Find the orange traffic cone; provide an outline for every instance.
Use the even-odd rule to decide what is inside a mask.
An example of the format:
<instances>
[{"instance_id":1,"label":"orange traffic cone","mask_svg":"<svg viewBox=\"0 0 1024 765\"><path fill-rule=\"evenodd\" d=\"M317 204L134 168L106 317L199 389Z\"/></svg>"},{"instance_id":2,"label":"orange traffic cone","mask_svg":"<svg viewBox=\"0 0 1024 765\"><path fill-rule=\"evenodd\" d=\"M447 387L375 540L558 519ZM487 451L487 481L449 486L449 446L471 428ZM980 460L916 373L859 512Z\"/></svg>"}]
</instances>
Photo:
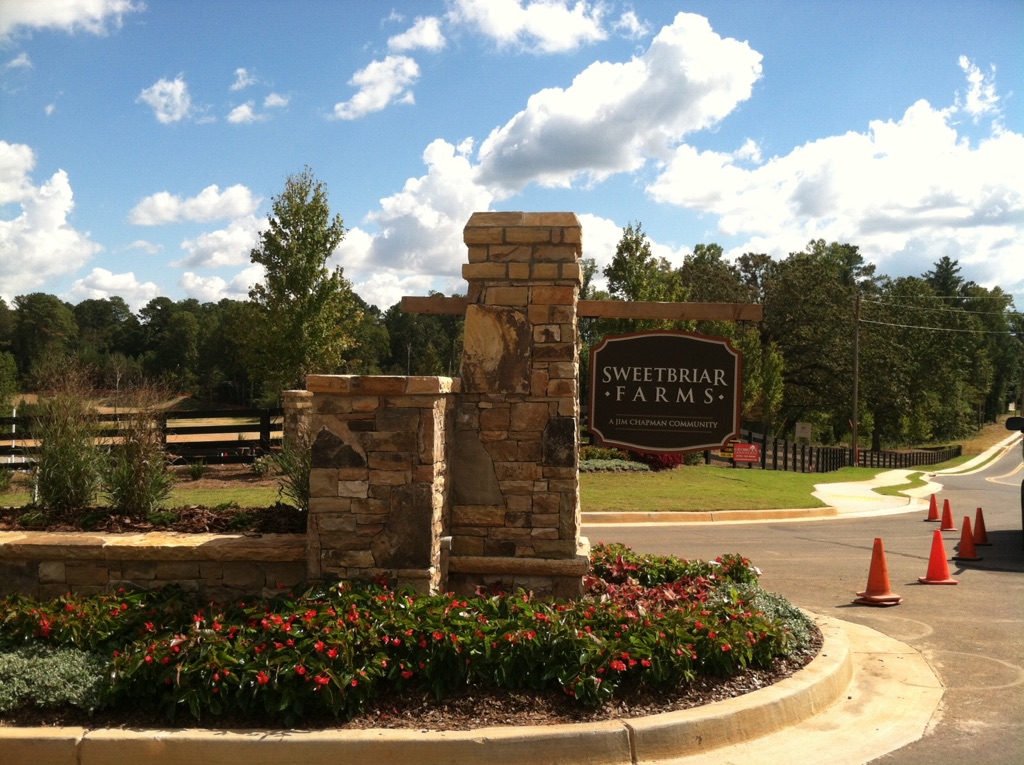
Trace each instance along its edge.
<instances>
[{"instance_id":1,"label":"orange traffic cone","mask_svg":"<svg viewBox=\"0 0 1024 765\"><path fill-rule=\"evenodd\" d=\"M940 522L940 517L938 508L936 495L933 493L930 497L928 515L925 520L929 522Z\"/></svg>"},{"instance_id":2,"label":"orange traffic cone","mask_svg":"<svg viewBox=\"0 0 1024 765\"><path fill-rule=\"evenodd\" d=\"M992 546L988 538L981 506L978 507L976 513L973 541L975 546Z\"/></svg>"},{"instance_id":3,"label":"orange traffic cone","mask_svg":"<svg viewBox=\"0 0 1024 765\"><path fill-rule=\"evenodd\" d=\"M858 597L852 602L860 604L883 607L901 604L902 598L891 592L889 578L882 541L880 538L875 538L866 591L857 592Z\"/></svg>"},{"instance_id":4,"label":"orange traffic cone","mask_svg":"<svg viewBox=\"0 0 1024 765\"><path fill-rule=\"evenodd\" d=\"M955 585L959 583L950 576L941 530L936 530L933 534L933 540L927 573L926 577L920 577L918 581L923 584L936 584Z\"/></svg>"},{"instance_id":5,"label":"orange traffic cone","mask_svg":"<svg viewBox=\"0 0 1024 765\"><path fill-rule=\"evenodd\" d=\"M940 528L941 531L950 531L955 532L957 530L954 524L950 503L948 499L944 499L943 504L943 510Z\"/></svg>"},{"instance_id":6,"label":"orange traffic cone","mask_svg":"<svg viewBox=\"0 0 1024 765\"><path fill-rule=\"evenodd\" d=\"M953 556L953 560L958 561L977 561L982 559L976 552L969 516L965 516L963 523L963 531L957 554Z\"/></svg>"}]
</instances>

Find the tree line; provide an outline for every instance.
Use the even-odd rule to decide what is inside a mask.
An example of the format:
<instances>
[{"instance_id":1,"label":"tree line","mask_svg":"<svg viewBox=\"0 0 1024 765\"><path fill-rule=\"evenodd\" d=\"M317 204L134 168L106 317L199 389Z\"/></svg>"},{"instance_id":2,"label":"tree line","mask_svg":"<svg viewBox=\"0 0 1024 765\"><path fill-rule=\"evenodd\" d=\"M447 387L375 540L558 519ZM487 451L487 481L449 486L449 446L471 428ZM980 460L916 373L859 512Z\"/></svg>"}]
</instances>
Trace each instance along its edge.
<instances>
[{"instance_id":1,"label":"tree line","mask_svg":"<svg viewBox=\"0 0 1024 765\"><path fill-rule=\"evenodd\" d=\"M581 322L584 345L592 345L607 333L659 328L685 330L730 339L744 354L743 415L748 426L760 427L772 435L791 435L797 422L811 422L817 443L847 443L852 433L854 367L858 367L858 432L869 437L871 448L953 440L973 434L982 424L995 421L1015 401L1019 407L1024 371L1024 317L1014 309L1012 296L997 287L989 289L962 278L958 262L944 255L922 276L892 278L878 273L853 244L813 240L802 250L779 260L762 253L746 253L730 263L718 244L698 244L679 268L653 255L642 225L628 224L612 261L603 271L608 287L606 294L592 288L598 267L591 261L585 263L585 296L594 299L757 303L763 306L763 322L631 322L596 320Z\"/></svg>"},{"instance_id":2,"label":"tree line","mask_svg":"<svg viewBox=\"0 0 1024 765\"><path fill-rule=\"evenodd\" d=\"M586 386L589 351L606 334L668 328L727 338L743 352L744 422L774 435L789 435L797 421L811 422L819 443L844 443L851 435L855 363L859 368L858 425L873 447L952 440L966 436L1006 411L1008 402L1020 400L1024 323L1009 294L962 279L958 262L943 256L922 276L889 278L864 261L856 245L817 240L779 260L762 253L745 253L732 263L717 244L698 244L678 268L654 254L640 222L626 225L614 257L602 271L608 289L596 290L597 264L584 258L584 299L758 303L764 307L762 323L589 319L580 320L582 380ZM288 179L250 256L267 274L244 301L224 299L214 303L156 297L135 313L121 297L84 300L74 306L44 292L18 295L10 306L0 298L0 405L18 391L46 390L55 373L73 362L89 372L94 387L114 392L151 378L210 403L241 405L274 402L282 390L301 386L307 373L458 375L462 345L462 317L404 314L397 303L383 311L355 295L341 268L326 265L345 233L341 216L331 215L326 187L307 169Z\"/></svg>"}]
</instances>

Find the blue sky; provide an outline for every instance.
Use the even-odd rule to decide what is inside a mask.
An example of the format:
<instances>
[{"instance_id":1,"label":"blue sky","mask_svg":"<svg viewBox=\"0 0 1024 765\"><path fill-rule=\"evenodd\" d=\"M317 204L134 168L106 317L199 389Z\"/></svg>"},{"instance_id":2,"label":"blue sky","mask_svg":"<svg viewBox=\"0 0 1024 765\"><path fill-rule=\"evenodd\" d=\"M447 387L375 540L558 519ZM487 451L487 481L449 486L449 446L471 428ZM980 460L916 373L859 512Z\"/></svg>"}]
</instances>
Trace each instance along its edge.
<instances>
[{"instance_id":1,"label":"blue sky","mask_svg":"<svg viewBox=\"0 0 1024 765\"><path fill-rule=\"evenodd\" d=\"M248 255L286 178L307 166L328 186L332 210L342 215L349 233L333 258L366 301L385 309L404 295L462 291L462 229L472 212L484 210L573 211L584 224L584 255L606 265L626 224L640 221L659 254L678 264L697 243L718 242L731 257L751 250L782 258L816 238L853 243L884 275L921 275L944 255L959 261L963 277L1024 297L1024 6L1019 0L709 2L541 0L428 0L387 3L358 0L0 0L0 297L45 291L70 302L119 294L137 309L156 296L243 299L260 274Z\"/></svg>"}]
</instances>

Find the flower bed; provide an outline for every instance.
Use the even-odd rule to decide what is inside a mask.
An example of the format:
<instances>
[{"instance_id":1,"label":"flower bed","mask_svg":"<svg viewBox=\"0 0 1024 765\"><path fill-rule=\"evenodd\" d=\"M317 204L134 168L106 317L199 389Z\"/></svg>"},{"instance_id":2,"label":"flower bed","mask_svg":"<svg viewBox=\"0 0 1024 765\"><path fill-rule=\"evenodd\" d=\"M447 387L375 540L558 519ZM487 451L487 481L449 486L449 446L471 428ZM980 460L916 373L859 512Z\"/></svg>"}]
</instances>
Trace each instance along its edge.
<instances>
[{"instance_id":1,"label":"flower bed","mask_svg":"<svg viewBox=\"0 0 1024 765\"><path fill-rule=\"evenodd\" d=\"M0 652L33 645L61 647L101 657L104 671L95 674L95 694L78 694L88 707L158 712L167 719L215 719L222 715L261 724L292 724L307 717L349 719L380 697L428 693L440 699L474 687L486 691L556 691L588 708L609 703L616 695L638 690L667 691L709 676L727 676L808 651L809 622L793 607L757 587L757 571L738 555L710 562L637 555L625 547L597 545L584 597L578 601L545 601L523 593L492 593L462 600L449 595L427 596L390 589L384 584L337 583L289 593L274 599L205 604L176 589L38 601L20 595L0 599ZM29 687L22 697L7 701L7 710L39 702Z\"/></svg>"}]
</instances>

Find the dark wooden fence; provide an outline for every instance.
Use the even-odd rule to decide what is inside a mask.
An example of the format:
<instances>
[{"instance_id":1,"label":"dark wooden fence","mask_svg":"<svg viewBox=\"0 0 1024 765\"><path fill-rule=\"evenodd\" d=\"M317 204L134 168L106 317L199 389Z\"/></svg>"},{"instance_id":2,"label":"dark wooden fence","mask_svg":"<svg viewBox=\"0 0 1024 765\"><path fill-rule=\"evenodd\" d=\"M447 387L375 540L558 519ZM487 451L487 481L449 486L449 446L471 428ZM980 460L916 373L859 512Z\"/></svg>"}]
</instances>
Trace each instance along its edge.
<instances>
[{"instance_id":1,"label":"dark wooden fence","mask_svg":"<svg viewBox=\"0 0 1024 765\"><path fill-rule=\"evenodd\" d=\"M283 415L282 408L264 409L239 409L161 412L153 418L169 455L178 463L203 462L209 464L227 464L250 463L261 455L270 453L281 446ZM25 467L34 463L37 446L32 434L33 417L0 417L0 467ZM103 414L96 417L98 442L115 445L122 434L121 423L127 419L127 415Z\"/></svg>"},{"instance_id":2,"label":"dark wooden fence","mask_svg":"<svg viewBox=\"0 0 1024 765\"><path fill-rule=\"evenodd\" d=\"M762 469L801 472L831 472L854 464L853 456L850 449L843 447L814 446L776 438L770 439L764 434L740 430L740 441L758 444L761 449L761 459L759 465ZM961 456L963 446L954 446L898 451L885 451L861 450L858 455L857 464L862 467L890 469L902 469L937 464ZM737 463L753 467L749 463Z\"/></svg>"}]
</instances>

